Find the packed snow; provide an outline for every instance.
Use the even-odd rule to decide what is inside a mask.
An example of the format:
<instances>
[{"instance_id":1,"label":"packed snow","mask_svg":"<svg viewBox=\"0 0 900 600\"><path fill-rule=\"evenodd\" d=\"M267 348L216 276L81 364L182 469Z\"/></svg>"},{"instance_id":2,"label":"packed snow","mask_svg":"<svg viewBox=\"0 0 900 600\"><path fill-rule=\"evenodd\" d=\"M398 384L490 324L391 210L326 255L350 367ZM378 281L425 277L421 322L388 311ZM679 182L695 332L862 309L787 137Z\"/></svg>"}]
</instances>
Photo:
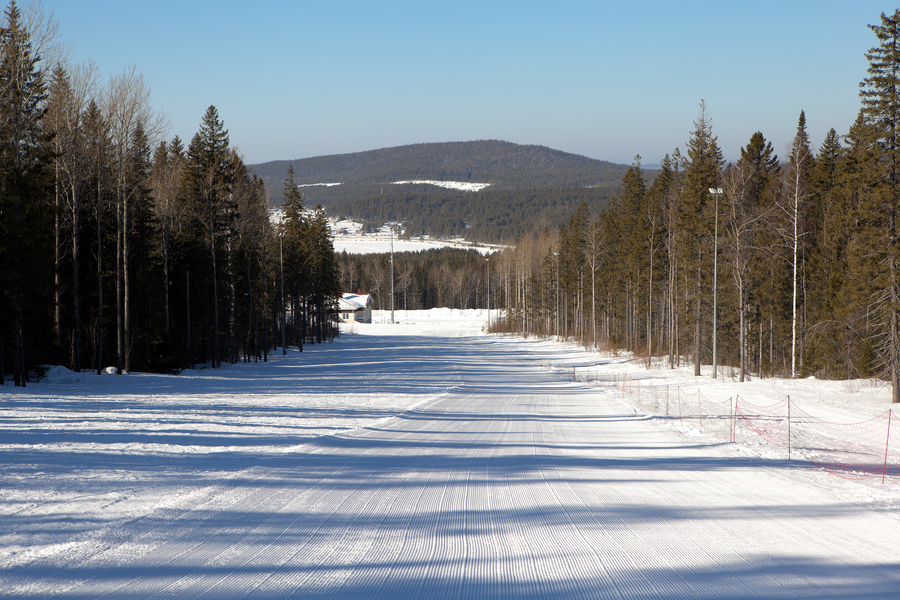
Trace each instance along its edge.
<instances>
[{"instance_id":1,"label":"packed snow","mask_svg":"<svg viewBox=\"0 0 900 600\"><path fill-rule=\"evenodd\" d=\"M789 394L805 407L830 418L859 421L890 409L889 392L881 382L757 379L741 384L727 368L713 381L707 366L701 378L632 356L591 352L569 343L486 334L486 311L426 310L376 312L373 324L349 323L335 343L275 352L267 361L173 375L95 375L54 368L43 382L0 391L0 596L80 598L576 598L900 598L900 485L846 480L757 444L727 443L635 405L621 393L621 379L704 390L710 397L740 393L762 403ZM588 384L574 376L593 372Z\"/></svg>"}]
</instances>

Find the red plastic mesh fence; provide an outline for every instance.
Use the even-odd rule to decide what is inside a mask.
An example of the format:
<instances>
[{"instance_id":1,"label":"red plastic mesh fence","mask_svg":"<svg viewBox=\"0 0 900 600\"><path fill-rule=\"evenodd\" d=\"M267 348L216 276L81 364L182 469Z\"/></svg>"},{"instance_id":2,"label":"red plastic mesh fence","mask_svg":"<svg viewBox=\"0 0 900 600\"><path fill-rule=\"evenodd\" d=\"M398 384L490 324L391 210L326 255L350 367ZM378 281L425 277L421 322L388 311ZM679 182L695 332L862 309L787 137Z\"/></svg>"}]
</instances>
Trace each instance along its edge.
<instances>
[{"instance_id":1,"label":"red plastic mesh fence","mask_svg":"<svg viewBox=\"0 0 900 600\"><path fill-rule=\"evenodd\" d=\"M565 370L572 379L590 385L601 383L613 385L624 398L642 410L672 419L691 420L707 434L726 441L748 441L752 438L784 448L789 458L801 457L827 472L849 479L875 479L900 485L900 417L890 410L882 415L858 423L840 423L830 422L803 411L788 397L769 405L757 405L738 396L718 401L707 398L701 391L688 392L678 387L644 384L625 374L612 374L589 369L579 369L556 364L545 359L543 365L547 368Z\"/></svg>"},{"instance_id":2,"label":"red plastic mesh fence","mask_svg":"<svg viewBox=\"0 0 900 600\"><path fill-rule=\"evenodd\" d=\"M735 411L735 433L741 432L743 428L762 438L770 444L780 445L790 447L790 423L788 416L790 399L788 397L774 404L763 406L751 403L737 396Z\"/></svg>"},{"instance_id":3,"label":"red plastic mesh fence","mask_svg":"<svg viewBox=\"0 0 900 600\"><path fill-rule=\"evenodd\" d=\"M894 416L891 410L869 420L853 423L833 423L812 416L795 405L792 408L792 445L802 456L820 468L839 476L850 479L865 479L874 477L900 484L900 450L896 442L891 443L891 427ZM894 427L893 435L899 434Z\"/></svg>"}]
</instances>

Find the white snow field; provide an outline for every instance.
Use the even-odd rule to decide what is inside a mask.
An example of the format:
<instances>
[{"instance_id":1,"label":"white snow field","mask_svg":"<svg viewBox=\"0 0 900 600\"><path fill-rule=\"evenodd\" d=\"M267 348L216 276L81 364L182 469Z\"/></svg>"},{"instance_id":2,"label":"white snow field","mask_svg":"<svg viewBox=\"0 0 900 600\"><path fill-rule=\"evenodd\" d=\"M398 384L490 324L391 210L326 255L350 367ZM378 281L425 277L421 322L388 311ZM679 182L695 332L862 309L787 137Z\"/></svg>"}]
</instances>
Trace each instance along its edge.
<instances>
[{"instance_id":1,"label":"white snow field","mask_svg":"<svg viewBox=\"0 0 900 600\"><path fill-rule=\"evenodd\" d=\"M395 323L353 324L337 342L271 356L269 361L168 376L55 374L52 380L22 389L0 388L0 597L71 599L404 598L598 598L727 599L900 598L900 485L843 479L753 446L725 443L636 409L611 385L574 383L566 369L542 367L567 363L615 372L640 369L625 359L590 353L564 343L483 335L484 314L437 311L421 314L395 312ZM757 397L769 386L775 399L793 382L754 384ZM860 405L884 404L884 391L874 387Z\"/></svg>"}]
</instances>

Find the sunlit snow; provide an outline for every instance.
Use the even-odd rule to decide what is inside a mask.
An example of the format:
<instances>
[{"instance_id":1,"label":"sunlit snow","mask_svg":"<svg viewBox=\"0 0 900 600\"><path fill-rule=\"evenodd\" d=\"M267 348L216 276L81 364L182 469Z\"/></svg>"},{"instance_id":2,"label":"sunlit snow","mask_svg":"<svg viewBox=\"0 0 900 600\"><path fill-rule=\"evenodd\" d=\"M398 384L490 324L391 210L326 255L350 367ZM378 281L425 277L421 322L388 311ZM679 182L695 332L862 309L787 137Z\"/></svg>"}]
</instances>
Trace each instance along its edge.
<instances>
[{"instance_id":1,"label":"sunlit snow","mask_svg":"<svg viewBox=\"0 0 900 600\"><path fill-rule=\"evenodd\" d=\"M54 369L47 381L0 391L0 596L80 598L222 597L409 598L433 597L559 599L575 597L658 598L900 598L900 486L841 479L765 445L722 442L674 419L650 414L624 399L616 383L625 374L644 383L697 388L710 398L744 393L762 403L791 395L801 406L837 421L862 420L890 409L889 392L883 382L758 379L740 384L726 367L717 379L691 376L689 366L671 370L628 355L590 352L571 343L485 334L487 312L439 309L422 311L376 311L373 324L345 324L336 342L272 353L267 361L166 375L98 375ZM591 369L599 380L587 385L572 380L573 372Z\"/></svg>"}]
</instances>

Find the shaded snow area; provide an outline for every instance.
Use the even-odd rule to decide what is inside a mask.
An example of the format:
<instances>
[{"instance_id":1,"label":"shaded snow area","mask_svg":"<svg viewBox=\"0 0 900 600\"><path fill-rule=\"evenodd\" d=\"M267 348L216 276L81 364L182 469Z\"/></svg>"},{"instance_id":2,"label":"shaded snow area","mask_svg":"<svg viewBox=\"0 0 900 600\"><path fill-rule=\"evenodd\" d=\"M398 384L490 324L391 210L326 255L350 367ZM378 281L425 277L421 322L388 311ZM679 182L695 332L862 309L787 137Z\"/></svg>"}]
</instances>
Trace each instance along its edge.
<instances>
[{"instance_id":1,"label":"shaded snow area","mask_svg":"<svg viewBox=\"0 0 900 600\"><path fill-rule=\"evenodd\" d=\"M0 390L0 596L34 598L335 598L578 598L749 599L824 598L895 599L900 597L900 484L844 479L757 443L731 443L646 409L623 392L622 380L703 386L708 395L745 393L761 404L791 394L806 408L850 420L888 410L886 391L874 383L761 380L740 384L724 374L715 382L655 365L650 372L629 357L599 354L554 341L484 335L485 313L444 311L411 312L377 312L375 324L349 324L337 342L269 356L269 361L168 376L141 374L95 376L57 370L48 382Z\"/></svg>"}]
</instances>

